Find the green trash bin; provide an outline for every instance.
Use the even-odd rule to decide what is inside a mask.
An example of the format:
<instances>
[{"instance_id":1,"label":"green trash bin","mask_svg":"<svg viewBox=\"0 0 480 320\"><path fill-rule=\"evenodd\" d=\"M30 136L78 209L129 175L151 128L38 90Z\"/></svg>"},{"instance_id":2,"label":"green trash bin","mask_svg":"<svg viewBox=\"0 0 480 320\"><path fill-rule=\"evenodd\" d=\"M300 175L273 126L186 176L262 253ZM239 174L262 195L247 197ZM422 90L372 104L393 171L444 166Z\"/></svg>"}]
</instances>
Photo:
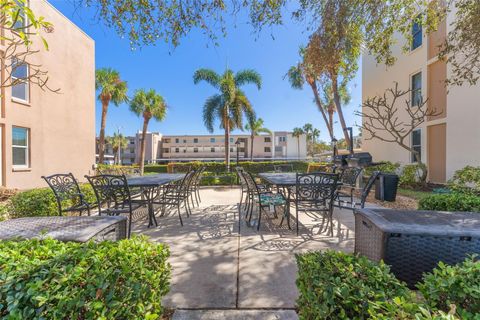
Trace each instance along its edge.
<instances>
[{"instance_id":1,"label":"green trash bin","mask_svg":"<svg viewBox=\"0 0 480 320\"><path fill-rule=\"evenodd\" d=\"M380 173L375 183L375 197L377 200L393 202L395 201L399 182L399 176L395 174L387 173Z\"/></svg>"}]
</instances>

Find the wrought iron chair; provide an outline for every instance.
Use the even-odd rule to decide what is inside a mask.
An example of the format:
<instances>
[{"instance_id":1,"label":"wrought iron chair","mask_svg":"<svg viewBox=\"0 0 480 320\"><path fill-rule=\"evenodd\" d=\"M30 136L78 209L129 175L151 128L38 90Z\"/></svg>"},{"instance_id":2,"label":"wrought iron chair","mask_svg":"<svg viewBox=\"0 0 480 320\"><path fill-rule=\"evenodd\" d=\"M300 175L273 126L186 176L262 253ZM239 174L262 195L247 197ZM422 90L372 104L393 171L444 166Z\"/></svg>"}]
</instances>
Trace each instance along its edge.
<instances>
[{"instance_id":1,"label":"wrought iron chair","mask_svg":"<svg viewBox=\"0 0 480 320\"><path fill-rule=\"evenodd\" d=\"M87 211L88 216L93 206L86 201L85 196L82 192L77 181L71 172L67 174L56 174L48 176L42 176L52 190L55 196L60 217L67 212L78 212L81 216L83 211Z\"/></svg>"},{"instance_id":2,"label":"wrought iron chair","mask_svg":"<svg viewBox=\"0 0 480 320\"><path fill-rule=\"evenodd\" d=\"M279 173L284 172L294 172L293 167L293 165L289 164L283 164L281 165L274 165L274 171Z\"/></svg>"},{"instance_id":3,"label":"wrought iron chair","mask_svg":"<svg viewBox=\"0 0 480 320\"><path fill-rule=\"evenodd\" d=\"M182 205L184 206L188 217L190 216L191 212L190 204L189 203L190 191L189 187L191 182L195 175L195 171L191 171L186 174L184 178L178 182L175 182L171 184L164 186L162 191L155 200L154 203L162 206L162 216L164 215L167 209L172 207L176 207L181 225L183 226L183 221L181 215L181 209Z\"/></svg>"},{"instance_id":4,"label":"wrought iron chair","mask_svg":"<svg viewBox=\"0 0 480 320\"><path fill-rule=\"evenodd\" d=\"M251 173L243 171L242 174L246 182L248 190L247 195L247 200L248 202L245 219L248 217L248 222L250 225L253 212L254 205L258 203L258 214L257 231L259 230L261 221L262 213L265 207L273 207L274 211L275 217L277 216L276 209L279 206L286 206L287 202L283 195L279 193L273 193L265 189L259 187Z\"/></svg>"},{"instance_id":5,"label":"wrought iron chair","mask_svg":"<svg viewBox=\"0 0 480 320\"><path fill-rule=\"evenodd\" d=\"M204 172L206 168L204 166L194 171L196 174L192 177L191 182L189 188L189 193L193 207L195 207L196 202L196 206L200 206L201 200L199 189L201 180Z\"/></svg>"},{"instance_id":6,"label":"wrought iron chair","mask_svg":"<svg viewBox=\"0 0 480 320\"><path fill-rule=\"evenodd\" d=\"M127 214L128 224L128 230L127 235L130 239L133 211L143 205L143 201L136 201L132 199L125 175L106 175L89 176L85 176L91 185L96 195L99 215L117 216Z\"/></svg>"},{"instance_id":7,"label":"wrought iron chair","mask_svg":"<svg viewBox=\"0 0 480 320\"><path fill-rule=\"evenodd\" d=\"M316 172L318 173L297 174L294 192L288 201L289 203L294 203L296 208L296 228L297 236L299 233L299 220L298 215L299 211L312 212L319 212L323 213L323 224L327 215L327 224L324 229L325 231L330 225L330 235L333 235L333 205L336 189L337 191L339 175L334 173ZM288 205L288 212L290 212L289 207ZM290 219L288 215L286 219Z\"/></svg>"},{"instance_id":8,"label":"wrought iron chair","mask_svg":"<svg viewBox=\"0 0 480 320\"><path fill-rule=\"evenodd\" d=\"M235 170L237 174L238 180L240 184L241 188L241 196L239 206L239 210L240 214L242 210L242 206L245 205L245 209L246 209L247 203L248 191L248 187L247 182L243 174L245 170L241 167L235 167Z\"/></svg>"},{"instance_id":9,"label":"wrought iron chair","mask_svg":"<svg viewBox=\"0 0 480 320\"><path fill-rule=\"evenodd\" d=\"M364 208L367 198L375 182L380 174L380 171L376 171L372 173L367 182L362 189L360 197L360 201L358 204L353 197L351 201L346 201L341 198L336 198L335 205L335 207L346 209L353 210L359 206L361 207L359 208Z\"/></svg>"},{"instance_id":10,"label":"wrought iron chair","mask_svg":"<svg viewBox=\"0 0 480 320\"><path fill-rule=\"evenodd\" d=\"M356 186L357 180L363 170L362 168L354 167L348 167L343 169L340 173L340 177L339 179L342 184L340 188L336 193L335 200L339 202L344 202L344 198L349 200L346 202L353 203L354 201L354 191L356 190Z\"/></svg>"}]
</instances>

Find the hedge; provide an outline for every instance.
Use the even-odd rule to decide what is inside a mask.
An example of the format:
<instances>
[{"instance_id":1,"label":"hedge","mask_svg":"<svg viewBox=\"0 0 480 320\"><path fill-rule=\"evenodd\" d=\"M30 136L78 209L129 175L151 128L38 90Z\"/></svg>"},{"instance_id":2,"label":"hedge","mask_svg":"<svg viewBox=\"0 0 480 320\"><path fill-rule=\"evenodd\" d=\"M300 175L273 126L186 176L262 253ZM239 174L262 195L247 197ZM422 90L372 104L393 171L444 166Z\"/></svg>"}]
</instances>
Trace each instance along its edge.
<instances>
[{"instance_id":1,"label":"hedge","mask_svg":"<svg viewBox=\"0 0 480 320\"><path fill-rule=\"evenodd\" d=\"M480 196L458 193L452 193L450 194L434 194L428 195L423 198L419 200L418 209L421 210L449 211L459 211L476 212L480 212Z\"/></svg>"},{"instance_id":2,"label":"hedge","mask_svg":"<svg viewBox=\"0 0 480 320\"><path fill-rule=\"evenodd\" d=\"M312 252L296 255L298 270L297 286L299 291L297 302L298 313L300 319L423 319L475 319L475 313L479 313L480 262L475 262L474 258L467 259L464 263L452 267L441 264L432 273L425 276L425 283L418 285L423 297L410 290L391 273L388 266L381 262L377 264L361 256L328 250L324 252Z\"/></svg>"},{"instance_id":3,"label":"hedge","mask_svg":"<svg viewBox=\"0 0 480 320\"><path fill-rule=\"evenodd\" d=\"M8 205L11 218L34 216L54 216L58 215L58 206L53 191L49 188L40 188L38 189L34 189L18 193L11 197ZM96 199L92 187L88 184L82 184L80 187L81 191L85 196L85 200L89 203L96 204ZM64 205L67 206L71 205L70 201L65 201Z\"/></svg>"},{"instance_id":4,"label":"hedge","mask_svg":"<svg viewBox=\"0 0 480 320\"><path fill-rule=\"evenodd\" d=\"M471 194L480 195L480 167L467 166L462 169L455 172L453 177L448 181L448 186L452 191Z\"/></svg>"},{"instance_id":5,"label":"hedge","mask_svg":"<svg viewBox=\"0 0 480 320\"><path fill-rule=\"evenodd\" d=\"M170 251L166 245L150 243L145 237L134 237L117 242L104 241L99 243L91 242L84 244L57 241L52 239L0 242L0 318L8 319L159 319L163 311L161 300L168 293L171 273L171 268L167 260Z\"/></svg>"}]
</instances>

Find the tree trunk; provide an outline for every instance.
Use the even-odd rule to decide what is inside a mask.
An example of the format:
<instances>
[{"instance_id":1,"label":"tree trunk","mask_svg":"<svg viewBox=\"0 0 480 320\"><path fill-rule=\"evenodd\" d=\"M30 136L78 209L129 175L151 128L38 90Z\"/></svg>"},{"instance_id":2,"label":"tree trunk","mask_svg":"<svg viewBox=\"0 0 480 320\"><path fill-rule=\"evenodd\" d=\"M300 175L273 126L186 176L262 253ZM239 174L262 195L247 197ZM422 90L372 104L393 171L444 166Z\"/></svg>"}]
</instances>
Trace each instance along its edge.
<instances>
[{"instance_id":1,"label":"tree trunk","mask_svg":"<svg viewBox=\"0 0 480 320\"><path fill-rule=\"evenodd\" d=\"M253 160L253 152L254 146L253 148L254 140L254 135L252 132L251 137L251 151L250 158L252 162Z\"/></svg>"},{"instance_id":2,"label":"tree trunk","mask_svg":"<svg viewBox=\"0 0 480 320\"><path fill-rule=\"evenodd\" d=\"M140 175L143 175L144 173L145 152L145 143L147 130L148 126L149 118L144 117L144 120L142 132L142 139L141 143L140 156L139 165Z\"/></svg>"},{"instance_id":3,"label":"tree trunk","mask_svg":"<svg viewBox=\"0 0 480 320\"><path fill-rule=\"evenodd\" d=\"M334 96L334 100L339 118L342 128L347 146L350 145L350 139L345 120L343 114L343 112L341 104L339 92L338 93L337 75L332 75L332 87ZM353 150L350 150L351 153L353 153Z\"/></svg>"},{"instance_id":4,"label":"tree trunk","mask_svg":"<svg viewBox=\"0 0 480 320\"><path fill-rule=\"evenodd\" d=\"M299 138L301 137L297 137L297 156L299 160L300 158L300 140Z\"/></svg>"},{"instance_id":5,"label":"tree trunk","mask_svg":"<svg viewBox=\"0 0 480 320\"><path fill-rule=\"evenodd\" d=\"M230 140L229 142L230 136L230 129L229 120L227 119L224 120L225 134L225 155L226 171L229 172L230 172Z\"/></svg>"},{"instance_id":6,"label":"tree trunk","mask_svg":"<svg viewBox=\"0 0 480 320\"><path fill-rule=\"evenodd\" d=\"M118 148L113 147L112 149L114 156L114 164L118 164L117 165L119 164L118 153Z\"/></svg>"},{"instance_id":7,"label":"tree trunk","mask_svg":"<svg viewBox=\"0 0 480 320\"><path fill-rule=\"evenodd\" d=\"M329 122L325 113L325 111L323 105L321 101L318 93L318 89L315 81L308 81L308 82L311 87L314 94L315 100L316 103L318 108L321 113L328 130L330 134L331 140L333 140L333 123L329 123Z\"/></svg>"},{"instance_id":8,"label":"tree trunk","mask_svg":"<svg viewBox=\"0 0 480 320\"><path fill-rule=\"evenodd\" d=\"M329 133L333 141L334 132L333 134L333 119L334 109L331 107L328 108L329 120L330 125L329 132Z\"/></svg>"},{"instance_id":9,"label":"tree trunk","mask_svg":"<svg viewBox=\"0 0 480 320\"><path fill-rule=\"evenodd\" d=\"M102 99L102 107L101 124L99 140L99 161L98 159L99 164L103 164L104 160L105 144L105 134L106 120L108 108L109 101L104 99Z\"/></svg>"}]
</instances>

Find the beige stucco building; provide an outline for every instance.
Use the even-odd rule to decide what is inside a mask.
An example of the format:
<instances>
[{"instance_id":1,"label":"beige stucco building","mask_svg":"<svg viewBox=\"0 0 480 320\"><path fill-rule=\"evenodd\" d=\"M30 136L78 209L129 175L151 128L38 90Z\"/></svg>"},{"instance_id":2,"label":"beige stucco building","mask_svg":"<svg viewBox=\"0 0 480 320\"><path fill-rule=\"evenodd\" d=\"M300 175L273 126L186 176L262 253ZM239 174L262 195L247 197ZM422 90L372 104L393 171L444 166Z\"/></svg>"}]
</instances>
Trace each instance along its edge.
<instances>
[{"instance_id":1,"label":"beige stucco building","mask_svg":"<svg viewBox=\"0 0 480 320\"><path fill-rule=\"evenodd\" d=\"M37 16L41 16L53 24L54 32L43 34L49 46L48 52L42 46L37 54L31 56L28 62L41 65L43 69L48 71L49 86L55 89L60 88L60 93L41 90L38 86L28 83L4 88L1 93L0 139L1 143L0 169L0 180L2 185L11 188L27 189L46 185L40 176L58 173L72 172L77 178L83 179L84 175L92 172L92 166L95 162L95 56L94 41L46 1L42 0L30 1L30 7ZM2 77L6 77L6 71L2 70ZM22 72L30 72L27 66ZM35 44L41 47L41 42ZM0 50L4 50L3 43Z\"/></svg>"},{"instance_id":2,"label":"beige stucco building","mask_svg":"<svg viewBox=\"0 0 480 320\"><path fill-rule=\"evenodd\" d=\"M480 166L480 84L473 86L465 85L461 87L445 87L444 82L449 75L449 66L437 58L438 46L444 41L455 13L450 13L445 21L441 23L438 30L434 33L426 35L418 25L412 24L413 43L409 52L403 52L401 46L405 41L399 37L398 45L394 47L394 53L397 58L395 65L387 68L383 65L377 65L373 57L367 55L363 56L362 87L363 101L371 97L384 94L385 89L394 87L394 82L398 82L400 89L406 90L412 88L416 89L424 99L428 98L428 107L436 109L439 115L431 117L412 134L409 143L421 152L421 160L429 166L429 181L441 183L451 178L455 171L469 165ZM405 164L413 162L412 156L409 152L395 144L380 141L376 139L368 140L369 135L365 133L362 148L371 153L375 161L391 161ZM400 106L399 119L407 122L409 118L403 106Z\"/></svg>"}]
</instances>

